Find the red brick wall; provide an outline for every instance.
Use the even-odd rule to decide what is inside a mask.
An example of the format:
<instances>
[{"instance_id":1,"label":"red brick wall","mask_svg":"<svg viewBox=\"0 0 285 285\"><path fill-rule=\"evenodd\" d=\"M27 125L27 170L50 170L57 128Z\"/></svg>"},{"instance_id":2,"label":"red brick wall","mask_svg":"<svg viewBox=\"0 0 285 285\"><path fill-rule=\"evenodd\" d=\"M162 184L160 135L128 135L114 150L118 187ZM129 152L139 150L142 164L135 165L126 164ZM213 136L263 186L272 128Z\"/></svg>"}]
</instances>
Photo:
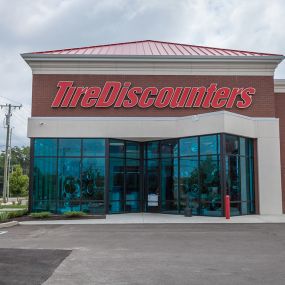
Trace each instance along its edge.
<instances>
[{"instance_id":1,"label":"red brick wall","mask_svg":"<svg viewBox=\"0 0 285 285\"><path fill-rule=\"evenodd\" d=\"M280 132L280 141L281 161L281 169L282 189L282 195L283 213L285 213L285 109L285 93L276 93L275 95L276 109L276 117L278 117L280 121L279 120Z\"/></svg>"},{"instance_id":2,"label":"red brick wall","mask_svg":"<svg viewBox=\"0 0 285 285\"><path fill-rule=\"evenodd\" d=\"M168 86L172 87L199 86L208 86L212 83L217 83L219 87L249 87L251 86L256 88L256 93L253 98L253 103L248 109L239 109L235 107L227 110L249 116L275 117L275 103L273 93L274 88L273 77L269 76L179 76L166 76L159 75L155 76L145 75L141 76L135 75L45 75L33 75L33 81L32 112L32 116L183 116L216 111L220 111L221 109L180 108L172 109L168 107L161 109L153 107L142 109L136 107L128 109L118 108L91 108L85 109L79 106L75 108L52 108L50 107L57 91L57 84L59 80L74 81L74 86L98 86L103 87L104 83L109 80L124 82L125 81L131 81L133 86L147 87L151 86L155 86L159 88Z\"/></svg>"}]
</instances>

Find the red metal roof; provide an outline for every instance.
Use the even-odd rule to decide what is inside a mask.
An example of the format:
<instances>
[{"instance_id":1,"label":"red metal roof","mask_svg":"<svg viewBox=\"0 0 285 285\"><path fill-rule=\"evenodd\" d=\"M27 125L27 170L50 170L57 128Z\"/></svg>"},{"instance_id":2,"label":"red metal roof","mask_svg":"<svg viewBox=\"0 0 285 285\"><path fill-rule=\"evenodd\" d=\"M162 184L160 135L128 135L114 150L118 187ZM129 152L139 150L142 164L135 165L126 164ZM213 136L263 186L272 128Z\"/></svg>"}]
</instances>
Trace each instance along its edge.
<instances>
[{"instance_id":1,"label":"red metal roof","mask_svg":"<svg viewBox=\"0 0 285 285\"><path fill-rule=\"evenodd\" d=\"M42 54L65 55L111 55L140 56L280 56L277 54L271 54L267 53L253 52L229 49L217 48L184 44L150 40L142 40L144 41L139 41L119 43L110 44L93 46L76 48L72 48L57 50L45 51L39 52L35 52L32 54Z\"/></svg>"}]
</instances>

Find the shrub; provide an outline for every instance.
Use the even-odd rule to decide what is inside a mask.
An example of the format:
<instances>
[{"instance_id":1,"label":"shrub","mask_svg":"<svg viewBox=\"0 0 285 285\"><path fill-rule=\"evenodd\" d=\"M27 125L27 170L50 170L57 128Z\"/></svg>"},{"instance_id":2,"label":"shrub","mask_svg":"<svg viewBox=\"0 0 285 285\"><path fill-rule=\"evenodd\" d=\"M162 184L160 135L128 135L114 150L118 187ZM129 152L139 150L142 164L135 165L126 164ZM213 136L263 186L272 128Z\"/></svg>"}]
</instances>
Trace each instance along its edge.
<instances>
[{"instance_id":1,"label":"shrub","mask_svg":"<svg viewBox=\"0 0 285 285\"><path fill-rule=\"evenodd\" d=\"M30 216L33 218L42 219L51 217L52 214L49 212L33 212L35 213L31 213Z\"/></svg>"},{"instance_id":2,"label":"shrub","mask_svg":"<svg viewBox=\"0 0 285 285\"><path fill-rule=\"evenodd\" d=\"M68 212L64 212L63 215L68 218L79 217L85 216L86 214L84 212L80 211L66 211Z\"/></svg>"},{"instance_id":3,"label":"shrub","mask_svg":"<svg viewBox=\"0 0 285 285\"><path fill-rule=\"evenodd\" d=\"M8 214L9 219L14 219L12 218L20 217L27 214L28 212L28 210L26 209L22 209L24 210L11 211L7 212Z\"/></svg>"},{"instance_id":4,"label":"shrub","mask_svg":"<svg viewBox=\"0 0 285 285\"><path fill-rule=\"evenodd\" d=\"M0 212L0 222L4 222L8 220L9 218L9 216L7 212Z\"/></svg>"}]
</instances>

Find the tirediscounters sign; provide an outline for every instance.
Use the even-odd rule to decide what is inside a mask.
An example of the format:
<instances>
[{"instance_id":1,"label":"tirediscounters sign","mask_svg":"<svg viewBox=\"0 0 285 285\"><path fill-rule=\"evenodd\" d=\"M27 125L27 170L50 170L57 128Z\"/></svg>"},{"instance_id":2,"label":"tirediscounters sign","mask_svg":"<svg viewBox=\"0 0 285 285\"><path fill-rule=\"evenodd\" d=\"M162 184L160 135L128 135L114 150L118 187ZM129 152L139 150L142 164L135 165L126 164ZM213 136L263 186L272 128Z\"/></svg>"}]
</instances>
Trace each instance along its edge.
<instances>
[{"instance_id":1,"label":"tirediscounters sign","mask_svg":"<svg viewBox=\"0 0 285 285\"><path fill-rule=\"evenodd\" d=\"M218 83L212 83L208 86L188 87L166 87L158 88L153 86L144 88L139 86L132 86L129 81L123 83L115 81L106 81L103 88L97 86L87 87L82 87L74 86L74 81L59 81L57 85L58 90L51 106L53 108L73 108L77 107L88 108L107 108L111 107L118 108L134 108L132 107L147 108L153 107L160 108L164 108L168 107L173 108L230 108L234 107L241 108L248 108L252 102L252 97L255 93L256 89L252 87L240 88L242 87L218 87Z\"/></svg>"}]
</instances>

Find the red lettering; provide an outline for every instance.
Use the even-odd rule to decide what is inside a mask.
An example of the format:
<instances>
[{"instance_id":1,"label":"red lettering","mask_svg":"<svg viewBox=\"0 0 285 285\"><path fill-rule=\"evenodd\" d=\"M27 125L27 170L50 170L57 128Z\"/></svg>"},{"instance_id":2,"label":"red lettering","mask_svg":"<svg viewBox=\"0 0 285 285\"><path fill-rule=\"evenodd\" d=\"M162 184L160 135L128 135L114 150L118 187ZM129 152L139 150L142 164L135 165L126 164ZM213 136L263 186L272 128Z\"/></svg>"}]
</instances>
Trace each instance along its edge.
<instances>
[{"instance_id":1,"label":"red lettering","mask_svg":"<svg viewBox=\"0 0 285 285\"><path fill-rule=\"evenodd\" d=\"M59 81L57 85L58 88L59 86L59 89L52 103L51 107L59 107L61 102L64 97L65 93L69 87L70 88L73 84L73 81Z\"/></svg>"},{"instance_id":2,"label":"red lettering","mask_svg":"<svg viewBox=\"0 0 285 285\"><path fill-rule=\"evenodd\" d=\"M130 86L131 86L131 82L125 82L123 87L122 88L118 97L114 106L115 107L121 107L124 99L125 99L125 97Z\"/></svg>"},{"instance_id":3,"label":"red lettering","mask_svg":"<svg viewBox=\"0 0 285 285\"><path fill-rule=\"evenodd\" d=\"M70 101L73 95L75 90L76 90L76 87L70 87L67 92L61 105L61 107L68 107Z\"/></svg>"},{"instance_id":4,"label":"red lettering","mask_svg":"<svg viewBox=\"0 0 285 285\"><path fill-rule=\"evenodd\" d=\"M92 107L96 104L97 98L98 98L101 91L101 88L99 87L89 87L87 91L81 102L81 106L84 108L88 108Z\"/></svg>"},{"instance_id":5,"label":"red lettering","mask_svg":"<svg viewBox=\"0 0 285 285\"><path fill-rule=\"evenodd\" d=\"M98 100L97 101L96 107L109 107L114 104L121 87L121 83L120 82L112 81L107 81L104 86L102 90L101 94Z\"/></svg>"},{"instance_id":6,"label":"red lettering","mask_svg":"<svg viewBox=\"0 0 285 285\"><path fill-rule=\"evenodd\" d=\"M147 98L151 95L157 95L158 91L159 90L155 87L147 87L143 92L139 100L138 106L142 108L147 108L153 105L155 99L153 98Z\"/></svg>"},{"instance_id":7,"label":"red lettering","mask_svg":"<svg viewBox=\"0 0 285 285\"><path fill-rule=\"evenodd\" d=\"M238 101L237 103L237 107L240 108L246 108L250 106L252 102L252 95L254 95L256 91L256 89L252 87L247 87L249 88L246 88L242 91L241 96L242 101Z\"/></svg>"},{"instance_id":8,"label":"red lettering","mask_svg":"<svg viewBox=\"0 0 285 285\"><path fill-rule=\"evenodd\" d=\"M171 99L173 95L174 89L171 87L165 87L160 90L156 99L155 102L154 106L158 108L164 108L168 105L169 105Z\"/></svg>"},{"instance_id":9,"label":"red lettering","mask_svg":"<svg viewBox=\"0 0 285 285\"><path fill-rule=\"evenodd\" d=\"M197 92L195 93L199 94L197 96L193 107L201 107L201 104L203 99L206 92L206 87L202 86L202 87L197 88Z\"/></svg>"},{"instance_id":10,"label":"red lettering","mask_svg":"<svg viewBox=\"0 0 285 285\"><path fill-rule=\"evenodd\" d=\"M74 108L75 107L77 106L79 99L81 96L81 95L85 94L85 93L88 89L88 87L78 87L77 90L76 90L74 95L69 106L70 107Z\"/></svg>"},{"instance_id":11,"label":"red lettering","mask_svg":"<svg viewBox=\"0 0 285 285\"><path fill-rule=\"evenodd\" d=\"M227 98L229 97L230 93L230 88L224 87L217 89L216 93L213 98L212 103L212 107L215 108L221 108L225 106L227 102Z\"/></svg>"},{"instance_id":12,"label":"red lettering","mask_svg":"<svg viewBox=\"0 0 285 285\"><path fill-rule=\"evenodd\" d=\"M233 88L229 98L226 105L226 108L232 108L238 94L239 95L243 90L243 88Z\"/></svg>"},{"instance_id":13,"label":"red lettering","mask_svg":"<svg viewBox=\"0 0 285 285\"><path fill-rule=\"evenodd\" d=\"M214 92L215 93L217 89L217 85L215 82L213 85L213 83L208 87L207 92L207 93L203 102L202 105L203 108L209 108L211 105L211 100L213 96Z\"/></svg>"},{"instance_id":14,"label":"red lettering","mask_svg":"<svg viewBox=\"0 0 285 285\"><path fill-rule=\"evenodd\" d=\"M132 87L127 94L128 99L124 100L123 105L123 107L128 108L130 108L136 106L138 102L138 98L137 94L141 94L143 91L144 90L140 87Z\"/></svg>"},{"instance_id":15,"label":"red lettering","mask_svg":"<svg viewBox=\"0 0 285 285\"><path fill-rule=\"evenodd\" d=\"M170 107L172 108L176 108L178 105L178 101L180 97L181 93L183 89L183 87L177 87L176 89L175 87L174 93L170 102Z\"/></svg>"}]
</instances>

